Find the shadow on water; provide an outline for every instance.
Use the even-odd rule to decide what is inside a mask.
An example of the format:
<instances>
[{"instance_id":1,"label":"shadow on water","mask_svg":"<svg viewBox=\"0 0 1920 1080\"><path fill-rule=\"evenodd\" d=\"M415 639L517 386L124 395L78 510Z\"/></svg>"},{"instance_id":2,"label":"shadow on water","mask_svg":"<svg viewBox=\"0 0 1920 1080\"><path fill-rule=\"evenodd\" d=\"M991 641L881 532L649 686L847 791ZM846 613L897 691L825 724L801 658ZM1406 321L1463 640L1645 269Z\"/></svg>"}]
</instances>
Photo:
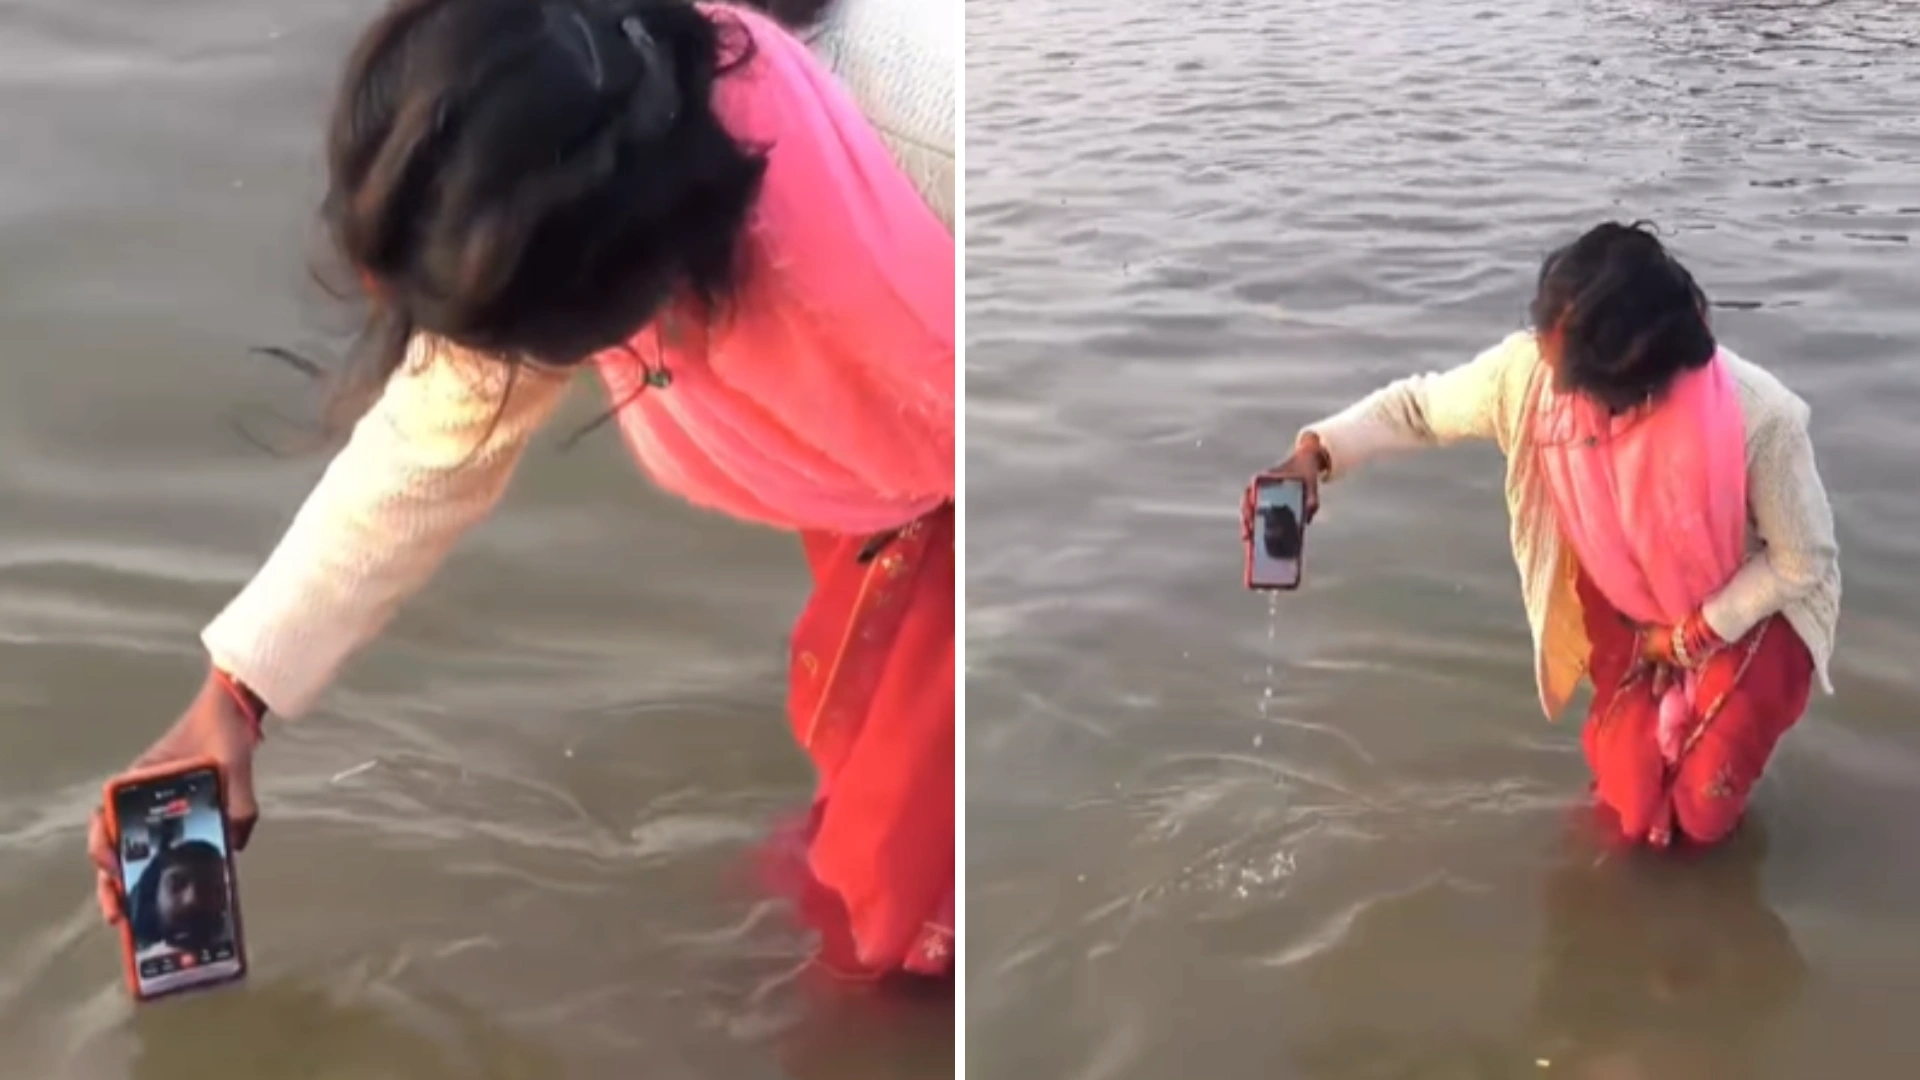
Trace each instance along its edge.
<instances>
[{"instance_id":1,"label":"shadow on water","mask_svg":"<svg viewBox=\"0 0 1920 1080\"><path fill-rule=\"evenodd\" d=\"M1319 1080L1502 1080L1509 1077L1572 1077L1581 1080L1745 1080L1761 1074L1770 1051L1767 1036L1804 984L1809 971L1788 927L1763 896L1761 872L1768 845L1763 826L1755 821L1724 848L1672 858L1624 852L1597 840L1590 828L1573 828L1546 874L1541 892L1541 926L1530 960L1537 972L1520 1033L1455 1036L1437 1033L1407 1037L1392 1030L1358 1025L1305 1034L1290 1058L1304 1076ZM1363 940L1371 929L1362 923L1352 929Z\"/></svg>"},{"instance_id":2,"label":"shadow on water","mask_svg":"<svg viewBox=\"0 0 1920 1080\"><path fill-rule=\"evenodd\" d=\"M840 992L816 1002L807 1019L782 1035L776 1054L787 1076L795 1080L893 1080L901 1076L935 1075L942 1063L951 1074L954 998L951 982L906 980L863 994Z\"/></svg>"},{"instance_id":3,"label":"shadow on water","mask_svg":"<svg viewBox=\"0 0 1920 1080\"><path fill-rule=\"evenodd\" d=\"M1548 879L1543 963L1533 1023L1540 1058L1577 1075L1620 1076L1615 1061L1639 1063L1623 1075L1718 1080L1755 1076L1767 1051L1764 1037L1801 988L1808 970L1785 921L1766 903L1761 880L1767 845L1764 826L1756 820L1725 848L1675 859L1636 854L1598 856L1576 845Z\"/></svg>"}]
</instances>

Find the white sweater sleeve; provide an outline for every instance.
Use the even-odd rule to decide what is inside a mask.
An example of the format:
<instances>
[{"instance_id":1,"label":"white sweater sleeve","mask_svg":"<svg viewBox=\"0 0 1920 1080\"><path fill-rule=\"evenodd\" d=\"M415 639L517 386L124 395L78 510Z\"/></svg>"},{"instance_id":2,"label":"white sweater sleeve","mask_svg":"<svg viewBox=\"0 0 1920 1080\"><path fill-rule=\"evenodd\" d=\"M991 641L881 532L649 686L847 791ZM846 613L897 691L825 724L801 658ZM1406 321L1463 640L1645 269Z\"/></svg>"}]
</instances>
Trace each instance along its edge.
<instances>
[{"instance_id":1,"label":"white sweater sleeve","mask_svg":"<svg viewBox=\"0 0 1920 1080\"><path fill-rule=\"evenodd\" d=\"M951 231L954 225L957 73L961 65L959 20L948 18L946 5L930 5L918 0L838 0L830 5L809 45L852 95L925 202Z\"/></svg>"},{"instance_id":2,"label":"white sweater sleeve","mask_svg":"<svg viewBox=\"0 0 1920 1080\"><path fill-rule=\"evenodd\" d=\"M1758 431L1749 452L1748 498L1754 529L1762 545L1723 588L1703 605L1701 613L1709 626L1725 641L1737 641L1762 621L1808 595L1837 572L1838 554L1834 517L1816 462L1807 426L1807 407L1796 400L1795 413Z\"/></svg>"},{"instance_id":3,"label":"white sweater sleeve","mask_svg":"<svg viewBox=\"0 0 1920 1080\"><path fill-rule=\"evenodd\" d=\"M497 505L530 438L555 411L569 382L564 375L523 368L513 372L509 393L506 367L440 350L429 354L418 348L357 425L263 567L201 635L212 662L254 690L274 712L290 718L307 711L349 657L379 634L401 603L431 578L457 540Z\"/></svg>"}]
</instances>

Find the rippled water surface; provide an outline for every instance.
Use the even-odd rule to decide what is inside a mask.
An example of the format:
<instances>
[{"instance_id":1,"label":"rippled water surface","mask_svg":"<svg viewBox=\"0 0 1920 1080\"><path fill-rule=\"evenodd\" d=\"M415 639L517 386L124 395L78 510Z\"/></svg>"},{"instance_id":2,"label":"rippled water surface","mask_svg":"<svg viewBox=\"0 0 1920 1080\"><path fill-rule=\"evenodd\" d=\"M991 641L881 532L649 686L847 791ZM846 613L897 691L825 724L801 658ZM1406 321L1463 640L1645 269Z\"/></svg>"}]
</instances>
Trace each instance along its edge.
<instances>
[{"instance_id":1,"label":"rippled water surface","mask_svg":"<svg viewBox=\"0 0 1920 1080\"><path fill-rule=\"evenodd\" d=\"M1720 0L1126 0L968 0L969 1070L978 1078L1490 1078L1557 1075L1612 1080L1911 1075L1920 1069L1920 728L1920 497L1915 486L1920 363L1920 6L1875 0L1769 4ZM1307 588L1272 605L1241 590L1236 500L1246 477L1287 450L1297 427L1396 375L1459 363L1518 325L1543 250L1605 216L1656 219L1705 283L1725 339L1807 396L1839 521L1847 590L1835 682L1783 747L1740 842L1700 865L1600 862L1572 822L1586 782L1572 723L1549 727L1535 705L1525 624L1506 544L1497 453L1483 447L1394 463L1332 490L1308 544Z\"/></svg>"},{"instance_id":2,"label":"rippled water surface","mask_svg":"<svg viewBox=\"0 0 1920 1080\"><path fill-rule=\"evenodd\" d=\"M271 738L261 757L264 820L239 868L256 971L246 987L134 1011L122 994L115 945L93 910L81 823L102 782L173 718L198 680L197 630L264 557L322 462L265 455L234 434L234 417L309 410L312 388L245 353L259 342L311 345L337 323L305 281L308 220L317 193L319 128L337 63L374 4L243 3L20 0L0 13L0 657L0 1076L27 1080L612 1078L950 1077L951 1005L824 991L796 974L808 944L753 886L751 850L774 821L805 803L811 775L783 730L782 637L800 601L805 573L792 541L689 513L650 492L609 436L561 453L566 423L535 446L504 512L461 549L442 578L311 718Z\"/></svg>"}]
</instances>

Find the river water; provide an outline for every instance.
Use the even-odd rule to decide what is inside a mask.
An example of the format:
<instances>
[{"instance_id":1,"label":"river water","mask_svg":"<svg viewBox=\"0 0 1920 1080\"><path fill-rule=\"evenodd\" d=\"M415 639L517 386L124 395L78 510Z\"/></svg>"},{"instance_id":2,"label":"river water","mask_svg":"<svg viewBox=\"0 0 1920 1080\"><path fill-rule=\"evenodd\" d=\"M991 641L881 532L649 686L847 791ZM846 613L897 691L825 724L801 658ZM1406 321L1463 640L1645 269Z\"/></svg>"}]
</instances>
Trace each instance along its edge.
<instances>
[{"instance_id":1,"label":"river water","mask_svg":"<svg viewBox=\"0 0 1920 1080\"><path fill-rule=\"evenodd\" d=\"M135 1010L124 999L115 944L94 910L82 825L101 783L171 721L199 679L196 632L264 557L323 461L261 453L235 432L235 419L274 433L273 414L311 415L316 391L288 370L247 356L251 345L322 345L341 323L305 279L309 222L320 184L319 133L336 69L354 33L379 5L182 1L157 12L126 0L19 0L0 12L0 488L0 1077L30 1080L567 1077L950 1077L951 1000L900 1000L818 986L797 973L809 945L754 884L754 847L776 821L805 805L811 774L784 731L782 645L806 576L792 541L683 510L640 481L610 431L563 452L567 421L533 447L512 497L316 714L270 736L260 758L264 819L239 868L255 971L245 987ZM582 392L573 420L592 419L595 395Z\"/></svg>"},{"instance_id":2,"label":"river water","mask_svg":"<svg viewBox=\"0 0 1920 1080\"><path fill-rule=\"evenodd\" d=\"M1920 499L1915 493L1920 354L1920 7L1877 0L1339 0L968 0L968 1064L979 1079L1563 1077L1622 1080L1910 1075L1919 1070L1920 812ZM1605 217L1654 219L1702 279L1727 342L1777 372L1814 405L1816 444L1838 514L1847 589L1835 683L1783 746L1740 841L1697 864L1602 859L1575 817L1586 783L1573 718L1550 727L1535 702L1526 629L1507 548L1497 452L1477 447L1394 462L1331 489L1307 543L1306 588L1273 603L1241 590L1237 498L1248 475L1287 452L1296 428L1400 374L1455 365L1519 326L1543 251Z\"/></svg>"}]
</instances>

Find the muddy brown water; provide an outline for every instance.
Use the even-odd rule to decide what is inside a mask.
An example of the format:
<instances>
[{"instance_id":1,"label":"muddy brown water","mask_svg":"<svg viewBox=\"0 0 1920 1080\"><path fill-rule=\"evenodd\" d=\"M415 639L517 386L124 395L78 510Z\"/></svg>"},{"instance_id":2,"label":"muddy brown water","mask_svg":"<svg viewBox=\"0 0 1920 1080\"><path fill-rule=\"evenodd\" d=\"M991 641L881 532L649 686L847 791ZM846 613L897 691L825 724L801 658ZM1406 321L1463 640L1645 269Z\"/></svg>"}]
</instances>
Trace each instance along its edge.
<instances>
[{"instance_id":1,"label":"muddy brown water","mask_svg":"<svg viewBox=\"0 0 1920 1080\"><path fill-rule=\"evenodd\" d=\"M305 280L309 218L319 185L318 134L338 62L376 3L174 3L161 10L120 0L21 0L0 14L0 568L0 1076L29 1080L568 1077L950 1077L952 1003L823 990L796 974L808 944L751 881L754 844L807 798L811 773L783 730L781 648L806 576L794 542L688 511L649 490L608 432L563 454L564 421L534 447L502 513L461 547L444 574L311 717L272 735L260 759L265 818L239 869L255 969L247 986L135 1011L123 997L114 943L93 911L81 826L101 783L171 720L198 679L197 630L262 560L323 461L265 455L234 434L234 417L311 412L313 389L245 350L261 342L313 346L339 323ZM592 419L595 393L584 386L573 419Z\"/></svg>"},{"instance_id":2,"label":"muddy brown water","mask_svg":"<svg viewBox=\"0 0 1920 1080\"><path fill-rule=\"evenodd\" d=\"M968 1063L980 1080L1579 1077L1600 1080L1902 1076L1920 1071L1920 736L1920 489L1914 486L1920 380L1920 7L1876 2L1764 3L1723 0L1217 0L968 0ZM1781 749L1742 841L1703 864L1604 862L1571 823L1586 782L1574 724L1540 717L1492 450L1464 449L1388 464L1331 490L1307 540L1306 588L1273 604L1241 590L1236 501L1245 477L1286 450L1297 427L1399 374L1457 364L1520 325L1538 257L1603 217L1654 218L1705 282L1725 338L1804 394L1838 517L1847 586L1833 697L1819 701Z\"/></svg>"}]
</instances>

